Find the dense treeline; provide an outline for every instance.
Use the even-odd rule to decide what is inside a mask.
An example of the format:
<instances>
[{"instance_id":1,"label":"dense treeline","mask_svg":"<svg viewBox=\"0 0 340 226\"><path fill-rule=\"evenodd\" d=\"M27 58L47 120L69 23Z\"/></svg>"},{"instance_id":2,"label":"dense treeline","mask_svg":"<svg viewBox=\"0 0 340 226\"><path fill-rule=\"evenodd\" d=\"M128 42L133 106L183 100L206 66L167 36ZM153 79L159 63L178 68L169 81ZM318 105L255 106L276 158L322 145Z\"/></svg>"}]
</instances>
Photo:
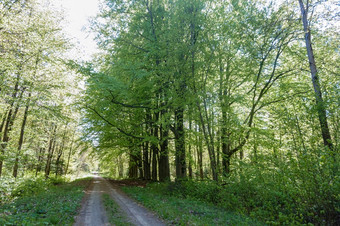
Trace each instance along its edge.
<instances>
[{"instance_id":1,"label":"dense treeline","mask_svg":"<svg viewBox=\"0 0 340 226\"><path fill-rule=\"evenodd\" d=\"M71 171L71 166L86 167L84 150L89 149L88 143L92 143L94 152L100 160L101 168L112 176L167 182L154 187L156 191L207 201L227 209L247 214L271 224L296 224L303 223L326 224L340 224L339 169L340 121L339 110L340 102L339 31L337 26L339 6L335 1L290 0L281 2L236 0L138 0L134 1L116 0L105 0L99 15L92 20L92 30L97 33L97 43L102 52L91 62L77 68L85 80L85 90L78 99L79 90L82 85L71 70L67 52L73 47L62 31L62 15L49 7L48 1L22 0L2 0L0 6L0 174L3 178L42 174L46 177L64 175ZM79 134L78 119L82 113L81 125L82 139Z\"/></svg>"},{"instance_id":2,"label":"dense treeline","mask_svg":"<svg viewBox=\"0 0 340 226\"><path fill-rule=\"evenodd\" d=\"M77 120L77 114L72 108L72 92L77 88L77 83L72 81L72 75L63 62L66 58L65 53L71 47L70 43L62 32L61 21L61 15L49 8L46 3L28 0L6 0L0 2L0 114L0 176L12 175L15 177L29 173L37 175L41 172L47 177L52 173L56 175L62 175L67 173L75 152L79 147L78 141L79 137L76 132Z\"/></svg>"},{"instance_id":3,"label":"dense treeline","mask_svg":"<svg viewBox=\"0 0 340 226\"><path fill-rule=\"evenodd\" d=\"M100 157L102 166L115 176L123 177L128 167L128 177L159 181L180 180L190 178L198 180L210 179L218 182L220 187L210 190L230 199L222 198L218 203L267 220L287 222L333 223L339 220L339 143L340 139L339 100L339 32L335 27L327 26L331 21L335 4L310 1L287 1L281 4L269 3L265 1L227 0L206 1L202 0L159 0L123 1L105 1L100 14L92 22L92 29L97 32L98 45L104 52L81 71L86 77L86 90L83 97L85 138L92 141ZM327 7L327 15L320 9Z\"/></svg>"}]
</instances>

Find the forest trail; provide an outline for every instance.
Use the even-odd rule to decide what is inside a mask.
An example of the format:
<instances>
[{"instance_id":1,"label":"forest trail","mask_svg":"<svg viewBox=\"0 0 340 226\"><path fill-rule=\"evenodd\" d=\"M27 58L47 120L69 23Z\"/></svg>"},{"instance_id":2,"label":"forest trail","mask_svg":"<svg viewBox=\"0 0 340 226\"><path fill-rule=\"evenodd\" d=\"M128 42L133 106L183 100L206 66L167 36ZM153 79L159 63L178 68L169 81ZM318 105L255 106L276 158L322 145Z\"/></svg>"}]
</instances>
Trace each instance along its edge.
<instances>
[{"instance_id":1,"label":"forest trail","mask_svg":"<svg viewBox=\"0 0 340 226\"><path fill-rule=\"evenodd\" d=\"M133 225L140 225L144 226L148 225L152 226L165 225L164 223L159 220L156 216L145 208L141 206L131 199L124 193L120 189L118 185L114 183L110 183L103 178L98 176L94 176L92 183L87 191L84 199L82 205L79 215L76 217L75 226L80 226L84 225L89 226L93 226L110 225L103 203L102 198L102 194L109 194L112 199L118 204L122 211L126 213L126 215L128 222Z\"/></svg>"}]
</instances>

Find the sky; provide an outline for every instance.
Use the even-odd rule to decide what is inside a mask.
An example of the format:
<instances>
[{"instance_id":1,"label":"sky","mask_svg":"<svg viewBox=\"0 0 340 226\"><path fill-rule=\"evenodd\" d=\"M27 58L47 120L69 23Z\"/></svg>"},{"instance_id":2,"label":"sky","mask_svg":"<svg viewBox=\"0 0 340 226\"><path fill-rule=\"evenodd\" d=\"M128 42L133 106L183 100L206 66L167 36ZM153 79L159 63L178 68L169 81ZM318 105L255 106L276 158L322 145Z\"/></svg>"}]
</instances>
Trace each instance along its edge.
<instances>
[{"instance_id":1,"label":"sky","mask_svg":"<svg viewBox=\"0 0 340 226\"><path fill-rule=\"evenodd\" d=\"M69 54L77 56L74 57L84 60L89 60L92 54L98 52L95 41L93 40L94 36L83 30L89 26L88 19L96 15L99 11L99 6L100 0L50 0L53 5L58 9L63 9L65 16L65 31L68 37L69 36L79 49Z\"/></svg>"},{"instance_id":2,"label":"sky","mask_svg":"<svg viewBox=\"0 0 340 226\"><path fill-rule=\"evenodd\" d=\"M50 2L59 9L63 9L65 13L65 17L66 22L65 29L66 34L71 38L78 48L78 50L74 50L70 52L71 58L79 58L83 60L90 60L92 54L98 52L95 41L93 40L94 36L83 30L89 26L88 19L96 15L99 11L99 5L101 0L45 0ZM340 29L340 24L338 20L332 22L336 24L332 24L333 28L339 31ZM330 21L329 21L321 23L330 26ZM339 0L331 0L328 2L333 2L333 5ZM326 10L322 7L318 7L319 10ZM325 12L330 12L328 7ZM338 12L334 8L333 11ZM338 4L338 9L340 7Z\"/></svg>"}]
</instances>

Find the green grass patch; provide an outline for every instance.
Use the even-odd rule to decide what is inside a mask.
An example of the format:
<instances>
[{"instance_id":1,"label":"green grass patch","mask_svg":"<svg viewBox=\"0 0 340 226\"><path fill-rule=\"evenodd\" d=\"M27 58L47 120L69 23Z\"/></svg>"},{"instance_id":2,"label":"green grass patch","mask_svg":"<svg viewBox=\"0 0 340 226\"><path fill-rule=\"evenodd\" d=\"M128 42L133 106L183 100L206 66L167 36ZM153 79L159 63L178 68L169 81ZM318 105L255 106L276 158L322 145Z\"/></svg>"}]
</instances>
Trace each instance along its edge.
<instances>
[{"instance_id":1,"label":"green grass patch","mask_svg":"<svg viewBox=\"0 0 340 226\"><path fill-rule=\"evenodd\" d=\"M188 198L179 197L175 195L170 195L164 194L166 184L151 184L144 188L140 187L129 187L127 186L122 188L125 192L148 208L156 212L159 216L167 221L171 224L180 225L262 225L247 217L231 212L229 212L222 208L216 207L215 205L200 200L196 200L188 197Z\"/></svg>"},{"instance_id":2,"label":"green grass patch","mask_svg":"<svg viewBox=\"0 0 340 226\"><path fill-rule=\"evenodd\" d=\"M119 226L131 225L128 221L125 214L120 208L115 201L114 202L108 194L103 194L103 200L104 204L109 220L110 223L114 225Z\"/></svg>"},{"instance_id":3,"label":"green grass patch","mask_svg":"<svg viewBox=\"0 0 340 226\"><path fill-rule=\"evenodd\" d=\"M25 184L19 189L21 195L15 197L15 199L0 206L0 225L72 225L74 221L74 217L77 213L77 210L80 208L81 200L84 194L84 189L87 185L90 179L86 178L69 183L58 181L58 183L49 183L40 187L31 182L33 187L35 187L34 191L27 192ZM15 191L13 194L17 194Z\"/></svg>"}]
</instances>

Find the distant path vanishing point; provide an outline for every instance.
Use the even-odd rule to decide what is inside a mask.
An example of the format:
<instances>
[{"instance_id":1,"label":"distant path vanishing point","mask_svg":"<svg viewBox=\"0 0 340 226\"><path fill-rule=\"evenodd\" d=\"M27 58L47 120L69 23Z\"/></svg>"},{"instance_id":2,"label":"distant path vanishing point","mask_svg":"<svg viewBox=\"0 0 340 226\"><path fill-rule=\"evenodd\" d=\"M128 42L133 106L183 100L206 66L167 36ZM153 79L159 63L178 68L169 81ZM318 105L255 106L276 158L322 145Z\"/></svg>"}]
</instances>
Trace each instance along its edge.
<instances>
[{"instance_id":1,"label":"distant path vanishing point","mask_svg":"<svg viewBox=\"0 0 340 226\"><path fill-rule=\"evenodd\" d=\"M133 225L152 226L161 226L165 225L160 219L151 212L142 206L138 204L124 193L120 190L119 185L111 184L106 180L102 177L94 176L92 183L89 188L86 192L79 215L76 217L75 226L105 226L110 225L102 200L102 194L109 194L111 198L115 201L126 214L128 222Z\"/></svg>"}]
</instances>

